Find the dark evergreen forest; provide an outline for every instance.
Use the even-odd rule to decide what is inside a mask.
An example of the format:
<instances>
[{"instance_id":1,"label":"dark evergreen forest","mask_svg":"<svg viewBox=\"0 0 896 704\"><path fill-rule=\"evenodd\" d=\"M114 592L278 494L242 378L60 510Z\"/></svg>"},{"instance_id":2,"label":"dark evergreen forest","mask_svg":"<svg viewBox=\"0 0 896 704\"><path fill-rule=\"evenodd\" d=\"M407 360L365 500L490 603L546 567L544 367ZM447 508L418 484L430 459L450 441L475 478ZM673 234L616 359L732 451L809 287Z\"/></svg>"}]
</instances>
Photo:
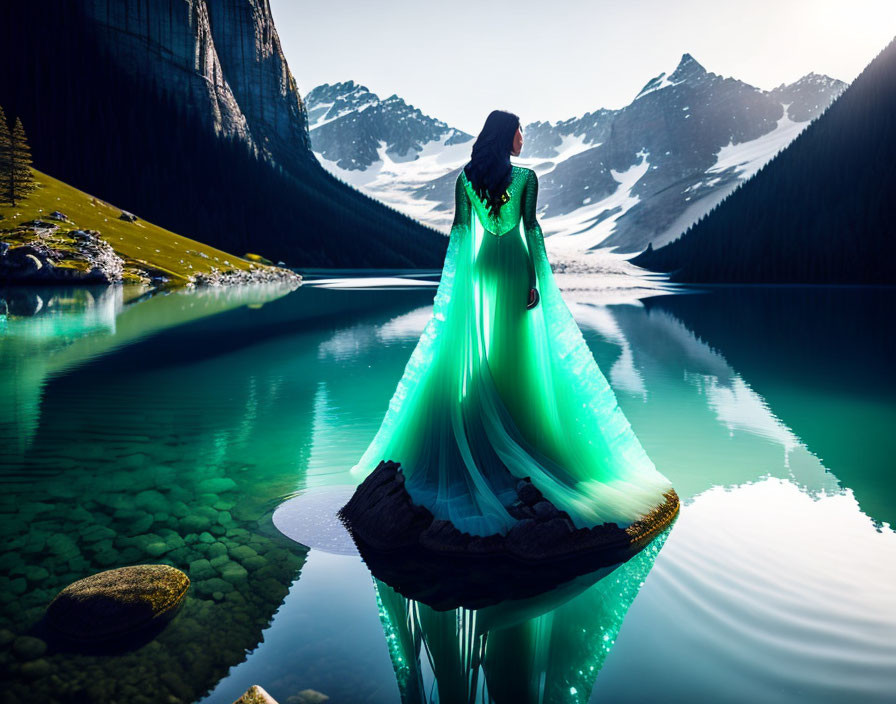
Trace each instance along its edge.
<instances>
[{"instance_id":1,"label":"dark evergreen forest","mask_svg":"<svg viewBox=\"0 0 896 704\"><path fill-rule=\"evenodd\" d=\"M305 165L290 165L292 174L253 155L244 143L219 137L188 106L173 100L153 82L130 78L101 49L92 25L81 16L77 3L60 0L3 3L0 18L0 102L10 120L20 117L27 128L36 168L170 230L240 255L252 251L297 267L442 267L448 238L338 181L311 157Z\"/></svg>"},{"instance_id":2,"label":"dark evergreen forest","mask_svg":"<svg viewBox=\"0 0 896 704\"><path fill-rule=\"evenodd\" d=\"M650 247L631 261L650 270L670 272L673 281L690 282L789 283L896 283L894 271L896 224L896 40L891 41L824 113L752 178L745 182L675 241L654 251Z\"/></svg>"}]
</instances>

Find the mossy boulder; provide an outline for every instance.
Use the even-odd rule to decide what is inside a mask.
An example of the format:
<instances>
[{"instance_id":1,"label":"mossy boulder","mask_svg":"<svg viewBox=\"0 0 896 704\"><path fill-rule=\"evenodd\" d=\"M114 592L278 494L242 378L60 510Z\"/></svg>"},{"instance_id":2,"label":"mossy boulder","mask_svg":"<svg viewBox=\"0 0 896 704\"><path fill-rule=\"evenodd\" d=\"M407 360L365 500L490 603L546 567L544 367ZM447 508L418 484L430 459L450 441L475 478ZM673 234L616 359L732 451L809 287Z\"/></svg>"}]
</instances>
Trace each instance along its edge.
<instances>
[{"instance_id":1,"label":"mossy boulder","mask_svg":"<svg viewBox=\"0 0 896 704\"><path fill-rule=\"evenodd\" d=\"M265 691L263 687L260 687L256 684L254 684L246 690L240 698L233 702L233 704L277 704L277 700Z\"/></svg>"},{"instance_id":2,"label":"mossy boulder","mask_svg":"<svg viewBox=\"0 0 896 704\"><path fill-rule=\"evenodd\" d=\"M180 607L190 586L190 580L184 572L168 565L133 565L104 571L74 582L60 591L47 608L47 620L50 625L66 636L82 641L98 641L121 636L153 626L159 626L172 618Z\"/></svg>"},{"instance_id":3,"label":"mossy boulder","mask_svg":"<svg viewBox=\"0 0 896 704\"><path fill-rule=\"evenodd\" d=\"M240 698L236 700L233 704L277 704L277 700L265 691L263 687L259 687L257 684L253 684Z\"/></svg>"},{"instance_id":4,"label":"mossy boulder","mask_svg":"<svg viewBox=\"0 0 896 704\"><path fill-rule=\"evenodd\" d=\"M252 685L242 696L233 702L233 704L278 704L276 700L261 687L258 685Z\"/></svg>"}]
</instances>

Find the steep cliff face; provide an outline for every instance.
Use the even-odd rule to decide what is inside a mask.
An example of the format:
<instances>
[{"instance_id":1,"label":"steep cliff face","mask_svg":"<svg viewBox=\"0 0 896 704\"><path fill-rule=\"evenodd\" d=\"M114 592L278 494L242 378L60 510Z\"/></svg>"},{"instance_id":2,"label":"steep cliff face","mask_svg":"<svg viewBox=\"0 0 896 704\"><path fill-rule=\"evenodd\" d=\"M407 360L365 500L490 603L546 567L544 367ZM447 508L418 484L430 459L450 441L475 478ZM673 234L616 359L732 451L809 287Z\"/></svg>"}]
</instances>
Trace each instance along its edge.
<instances>
[{"instance_id":1,"label":"steep cliff face","mask_svg":"<svg viewBox=\"0 0 896 704\"><path fill-rule=\"evenodd\" d=\"M289 70L273 21L268 0L206 0L213 34L219 57L231 89L248 120L251 132L259 147L286 168L297 162L311 158L311 151L306 111L295 81Z\"/></svg>"},{"instance_id":2,"label":"steep cliff face","mask_svg":"<svg viewBox=\"0 0 896 704\"><path fill-rule=\"evenodd\" d=\"M88 0L83 6L85 13L102 29L99 33L112 60L133 74L153 78L160 89L178 101L183 101L220 135L236 137L289 171L303 166L311 157L305 108L283 54L267 0L170 0L164 3L147 0Z\"/></svg>"},{"instance_id":3,"label":"steep cliff face","mask_svg":"<svg viewBox=\"0 0 896 704\"><path fill-rule=\"evenodd\" d=\"M331 267L436 268L443 263L448 238L346 185L322 168L310 149L305 107L283 56L267 0L19 0L0 4L0 101L7 115L23 119L37 168L174 232L234 253L257 252L295 267Z\"/></svg>"},{"instance_id":4,"label":"steep cliff face","mask_svg":"<svg viewBox=\"0 0 896 704\"><path fill-rule=\"evenodd\" d=\"M143 0L88 0L82 4L83 12L93 20L110 59L133 75L154 80L158 89L177 99L181 99L219 134L252 142L248 122L225 77L212 34L206 0L172 0L166 3Z\"/></svg>"}]
</instances>

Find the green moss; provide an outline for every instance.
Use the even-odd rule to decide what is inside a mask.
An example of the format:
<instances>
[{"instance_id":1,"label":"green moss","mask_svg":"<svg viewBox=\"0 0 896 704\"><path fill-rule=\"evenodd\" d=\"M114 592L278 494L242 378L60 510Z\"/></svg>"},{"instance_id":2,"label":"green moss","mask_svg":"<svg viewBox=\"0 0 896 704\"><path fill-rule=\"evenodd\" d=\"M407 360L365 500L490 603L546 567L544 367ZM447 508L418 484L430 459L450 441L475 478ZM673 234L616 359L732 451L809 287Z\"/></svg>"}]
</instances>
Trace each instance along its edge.
<instances>
[{"instance_id":1,"label":"green moss","mask_svg":"<svg viewBox=\"0 0 896 704\"><path fill-rule=\"evenodd\" d=\"M89 263L84 260L78 259L64 259L55 263L55 268L60 269L70 269L86 273L90 268Z\"/></svg>"},{"instance_id":2,"label":"green moss","mask_svg":"<svg viewBox=\"0 0 896 704\"><path fill-rule=\"evenodd\" d=\"M273 266L273 262L260 255L253 253L247 253L244 255L244 259L256 263L265 264L263 265Z\"/></svg>"}]
</instances>

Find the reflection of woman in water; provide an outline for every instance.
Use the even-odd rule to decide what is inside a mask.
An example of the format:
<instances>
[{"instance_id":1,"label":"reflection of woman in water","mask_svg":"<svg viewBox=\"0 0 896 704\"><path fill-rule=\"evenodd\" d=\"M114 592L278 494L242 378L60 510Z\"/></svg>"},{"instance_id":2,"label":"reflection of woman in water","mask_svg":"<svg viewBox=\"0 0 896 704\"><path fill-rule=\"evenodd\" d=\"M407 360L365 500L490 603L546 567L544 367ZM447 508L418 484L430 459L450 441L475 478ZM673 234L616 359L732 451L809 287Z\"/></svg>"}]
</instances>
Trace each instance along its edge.
<instances>
[{"instance_id":1,"label":"reflection of woman in water","mask_svg":"<svg viewBox=\"0 0 896 704\"><path fill-rule=\"evenodd\" d=\"M521 704L541 704L588 701L601 667L614 642L627 612L652 567L669 530L661 532L646 549L621 566L613 566L580 577L534 598L510 601L479 610L458 609L438 612L426 604L408 599L383 582L375 580L379 610L403 704L424 704L428 702L487 702ZM421 664L425 656L436 681L429 687Z\"/></svg>"},{"instance_id":2,"label":"reflection of woman in water","mask_svg":"<svg viewBox=\"0 0 896 704\"><path fill-rule=\"evenodd\" d=\"M431 316L399 382L379 430L352 472L363 479L384 459L399 463L411 501L470 536L503 535L536 514L564 512L568 531L614 523L621 529L655 532L670 520L679 503L669 481L655 468L635 436L559 292L546 255L542 232L536 217L538 178L533 170L512 164L509 157L520 155L523 139L518 116L496 109L488 117L455 184L455 214L444 265Z\"/></svg>"}]
</instances>

